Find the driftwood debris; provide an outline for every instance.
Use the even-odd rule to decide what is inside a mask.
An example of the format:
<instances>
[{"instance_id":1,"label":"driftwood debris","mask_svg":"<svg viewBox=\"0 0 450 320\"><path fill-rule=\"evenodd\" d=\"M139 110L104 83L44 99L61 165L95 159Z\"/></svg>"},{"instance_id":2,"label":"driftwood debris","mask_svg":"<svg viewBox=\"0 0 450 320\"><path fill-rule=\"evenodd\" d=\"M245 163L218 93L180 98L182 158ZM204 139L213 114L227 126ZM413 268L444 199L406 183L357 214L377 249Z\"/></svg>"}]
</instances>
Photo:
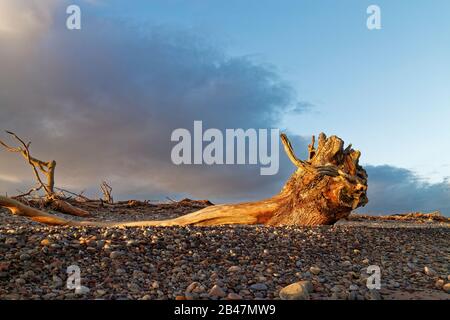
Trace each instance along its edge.
<instances>
[{"instance_id":1,"label":"driftwood debris","mask_svg":"<svg viewBox=\"0 0 450 320\"><path fill-rule=\"evenodd\" d=\"M4 147L7 151L21 154L22 156L32 168L35 177L38 183L37 187L33 188L26 193L19 195L13 198L18 199L29 195L42 189L45 192L44 205L49 206L54 210L71 215L85 217L89 216L89 212L73 206L59 197L55 192L55 177L56 161L53 160L49 161L44 161L34 158L30 153L30 149L31 142L26 143L14 133L9 131L5 131L19 143L19 147L13 147L0 140L0 145ZM41 175L43 175L47 179L42 179Z\"/></svg>"},{"instance_id":2,"label":"driftwood debris","mask_svg":"<svg viewBox=\"0 0 450 320\"><path fill-rule=\"evenodd\" d=\"M214 205L173 219L156 221L104 222L71 220L59 217L28 206L16 200L0 196L0 205L8 209L14 214L28 217L36 221L48 224L59 225L110 227L119 226L128 227L151 226L178 226L193 225L204 226L234 224L260 224L276 226L281 225L328 225L348 216L352 210L365 205L368 201L366 194L367 190L367 173L359 164L360 152L351 148L351 144L344 149L344 142L336 136L327 137L322 132L315 147L315 136L308 148L309 154L308 160L304 161L297 158L289 140L285 134L281 134L281 139L288 157L295 166L296 170L279 193L271 198L259 201L234 204Z\"/></svg>"},{"instance_id":3,"label":"driftwood debris","mask_svg":"<svg viewBox=\"0 0 450 320\"><path fill-rule=\"evenodd\" d=\"M105 181L104 180L100 186L100 187L103 194L103 201L108 204L113 204L114 202L112 195L112 187Z\"/></svg>"}]
</instances>

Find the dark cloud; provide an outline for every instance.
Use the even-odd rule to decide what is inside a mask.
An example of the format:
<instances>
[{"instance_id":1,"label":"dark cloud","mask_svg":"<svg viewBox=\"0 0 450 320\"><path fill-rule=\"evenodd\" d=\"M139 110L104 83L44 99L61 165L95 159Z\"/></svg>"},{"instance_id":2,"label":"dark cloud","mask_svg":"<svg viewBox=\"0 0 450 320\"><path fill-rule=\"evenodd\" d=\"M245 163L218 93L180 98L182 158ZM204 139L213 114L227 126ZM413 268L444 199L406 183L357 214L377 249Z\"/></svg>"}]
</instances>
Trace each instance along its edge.
<instances>
[{"instance_id":1,"label":"dark cloud","mask_svg":"<svg viewBox=\"0 0 450 320\"><path fill-rule=\"evenodd\" d=\"M448 178L439 183L429 183L424 181L418 177L410 170L385 165L381 166L371 166L369 165L365 167L369 176L369 191L368 189L369 204L358 211L376 214L381 214L411 212L416 211L429 211L438 210L445 215L450 215L450 181Z\"/></svg>"},{"instance_id":2,"label":"dark cloud","mask_svg":"<svg viewBox=\"0 0 450 320\"><path fill-rule=\"evenodd\" d=\"M12 130L24 137L32 139L32 150L37 157L57 160L57 183L72 188L94 190L101 179L109 179L117 195L150 198L181 193L195 197L205 197L219 199L241 199L276 191L281 187L282 181L293 169L291 165L284 166L277 176L267 177L259 176L259 166L176 166L171 163L170 152L174 144L169 139L175 128L192 128L194 120L202 120L205 128L275 128L282 115L297 106L294 92L270 66L258 64L244 57L232 57L203 41L200 37L181 31L152 26L130 26L125 23L92 19L84 23L82 31L67 31L56 16L56 22L50 24L47 31L35 36L32 41L17 42L0 35L0 105L0 128ZM0 169L5 179L0 177L2 192L14 192L20 183L5 182L12 173L20 178L23 184L29 184L30 170L21 159L1 152L0 157Z\"/></svg>"}]
</instances>

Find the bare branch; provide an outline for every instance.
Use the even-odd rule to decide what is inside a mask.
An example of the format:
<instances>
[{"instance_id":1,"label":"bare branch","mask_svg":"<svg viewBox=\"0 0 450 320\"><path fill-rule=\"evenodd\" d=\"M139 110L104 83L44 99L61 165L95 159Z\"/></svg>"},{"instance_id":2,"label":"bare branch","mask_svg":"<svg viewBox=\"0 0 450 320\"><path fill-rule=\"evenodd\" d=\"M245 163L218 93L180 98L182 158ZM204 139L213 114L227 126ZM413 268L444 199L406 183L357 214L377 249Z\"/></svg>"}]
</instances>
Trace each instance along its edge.
<instances>
[{"instance_id":1,"label":"bare branch","mask_svg":"<svg viewBox=\"0 0 450 320\"><path fill-rule=\"evenodd\" d=\"M297 167L306 171L312 171L312 168L310 164L297 158L295 154L292 146L289 140L286 135L283 132L280 136L280 137L284 146L285 151L292 163Z\"/></svg>"},{"instance_id":2,"label":"bare branch","mask_svg":"<svg viewBox=\"0 0 450 320\"><path fill-rule=\"evenodd\" d=\"M308 160L311 160L315 155L316 150L315 149L315 137L316 136L312 135L312 139L311 144L308 145L308 154L309 152Z\"/></svg>"},{"instance_id":3,"label":"bare branch","mask_svg":"<svg viewBox=\"0 0 450 320\"><path fill-rule=\"evenodd\" d=\"M24 143L26 142L13 132L9 131L5 131L10 135L16 140L17 140L22 147L13 148L1 141L0 142L8 151L13 152L20 152L24 158L28 161L29 165L31 166L36 179L41 187L45 190L48 198L50 198L53 196L54 174L54 170L56 163L55 161L46 162L33 158L30 153L29 148L32 142ZM38 170L39 168L47 178L47 185L43 182Z\"/></svg>"},{"instance_id":4,"label":"bare branch","mask_svg":"<svg viewBox=\"0 0 450 320\"><path fill-rule=\"evenodd\" d=\"M107 203L109 204L113 204L113 199L111 195L112 189L112 187L108 185L106 181L103 181L101 185L100 186L102 192L104 196L103 200Z\"/></svg>"},{"instance_id":5,"label":"bare branch","mask_svg":"<svg viewBox=\"0 0 450 320\"><path fill-rule=\"evenodd\" d=\"M55 187L55 189L62 192L67 193L74 196L82 199L87 201L91 201L92 200L82 194L85 192L83 191L79 192L81 193L76 193L69 190L57 187Z\"/></svg>"},{"instance_id":6,"label":"bare branch","mask_svg":"<svg viewBox=\"0 0 450 320\"><path fill-rule=\"evenodd\" d=\"M42 185L40 185L36 187L29 190L28 192L20 194L16 196L12 197L12 199L18 199L26 197L32 194L33 193L38 191L42 189Z\"/></svg>"}]
</instances>

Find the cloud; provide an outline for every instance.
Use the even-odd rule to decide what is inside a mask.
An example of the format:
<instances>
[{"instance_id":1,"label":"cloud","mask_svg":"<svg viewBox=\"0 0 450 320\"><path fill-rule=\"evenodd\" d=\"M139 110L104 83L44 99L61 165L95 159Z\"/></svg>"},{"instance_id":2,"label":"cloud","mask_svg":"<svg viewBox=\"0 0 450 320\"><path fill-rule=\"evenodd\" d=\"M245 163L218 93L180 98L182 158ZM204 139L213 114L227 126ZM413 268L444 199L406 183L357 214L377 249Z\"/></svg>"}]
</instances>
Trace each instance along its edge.
<instances>
[{"instance_id":1,"label":"cloud","mask_svg":"<svg viewBox=\"0 0 450 320\"><path fill-rule=\"evenodd\" d=\"M387 214L418 211L430 211L437 210L446 215L450 215L450 181L448 178L439 183L428 183L419 178L414 172L406 169L394 167L386 165L380 166L365 166L369 176L369 188L368 190L369 204L358 211L375 214Z\"/></svg>"},{"instance_id":2,"label":"cloud","mask_svg":"<svg viewBox=\"0 0 450 320\"><path fill-rule=\"evenodd\" d=\"M36 37L34 41L19 44L11 38L1 38L0 48L0 128L14 131L21 136L32 140L32 152L37 158L57 160L57 184L73 188L94 191L102 178L110 181L118 198L128 196L149 198L173 194L188 194L193 197L206 197L214 199L244 199L277 192L293 168L288 163L276 177L263 177L259 175L259 166L174 166L170 160L170 151L174 144L170 140L171 132L177 128L192 128L194 120L203 120L204 128L275 128L283 115L297 105L295 94L291 87L279 77L273 67L256 63L245 57L231 57L218 48L211 46L200 37L183 31L152 25L131 26L125 23L91 18L83 23L82 31L67 31L62 22L57 20L47 24L48 30ZM21 158L1 152L0 157L0 174L13 172L24 182L30 177L30 169Z\"/></svg>"},{"instance_id":3,"label":"cloud","mask_svg":"<svg viewBox=\"0 0 450 320\"><path fill-rule=\"evenodd\" d=\"M5 36L19 38L25 37L29 39L37 34L41 33L48 29L53 19L53 14L58 2L57 0L2 0L0 3L0 37Z\"/></svg>"}]
</instances>

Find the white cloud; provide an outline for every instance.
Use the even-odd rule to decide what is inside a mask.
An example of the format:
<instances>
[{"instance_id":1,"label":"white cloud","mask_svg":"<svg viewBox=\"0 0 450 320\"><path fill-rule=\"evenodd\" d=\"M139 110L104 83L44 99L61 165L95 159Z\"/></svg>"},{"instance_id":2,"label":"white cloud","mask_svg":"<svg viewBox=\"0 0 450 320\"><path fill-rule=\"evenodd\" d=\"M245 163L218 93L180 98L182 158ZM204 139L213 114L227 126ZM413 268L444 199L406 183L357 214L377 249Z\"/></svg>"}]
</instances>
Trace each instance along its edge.
<instances>
[{"instance_id":1,"label":"white cloud","mask_svg":"<svg viewBox=\"0 0 450 320\"><path fill-rule=\"evenodd\" d=\"M54 11L58 4L58 0L2 0L0 3L0 35L25 38L36 36L40 33L45 32L50 27Z\"/></svg>"}]
</instances>

